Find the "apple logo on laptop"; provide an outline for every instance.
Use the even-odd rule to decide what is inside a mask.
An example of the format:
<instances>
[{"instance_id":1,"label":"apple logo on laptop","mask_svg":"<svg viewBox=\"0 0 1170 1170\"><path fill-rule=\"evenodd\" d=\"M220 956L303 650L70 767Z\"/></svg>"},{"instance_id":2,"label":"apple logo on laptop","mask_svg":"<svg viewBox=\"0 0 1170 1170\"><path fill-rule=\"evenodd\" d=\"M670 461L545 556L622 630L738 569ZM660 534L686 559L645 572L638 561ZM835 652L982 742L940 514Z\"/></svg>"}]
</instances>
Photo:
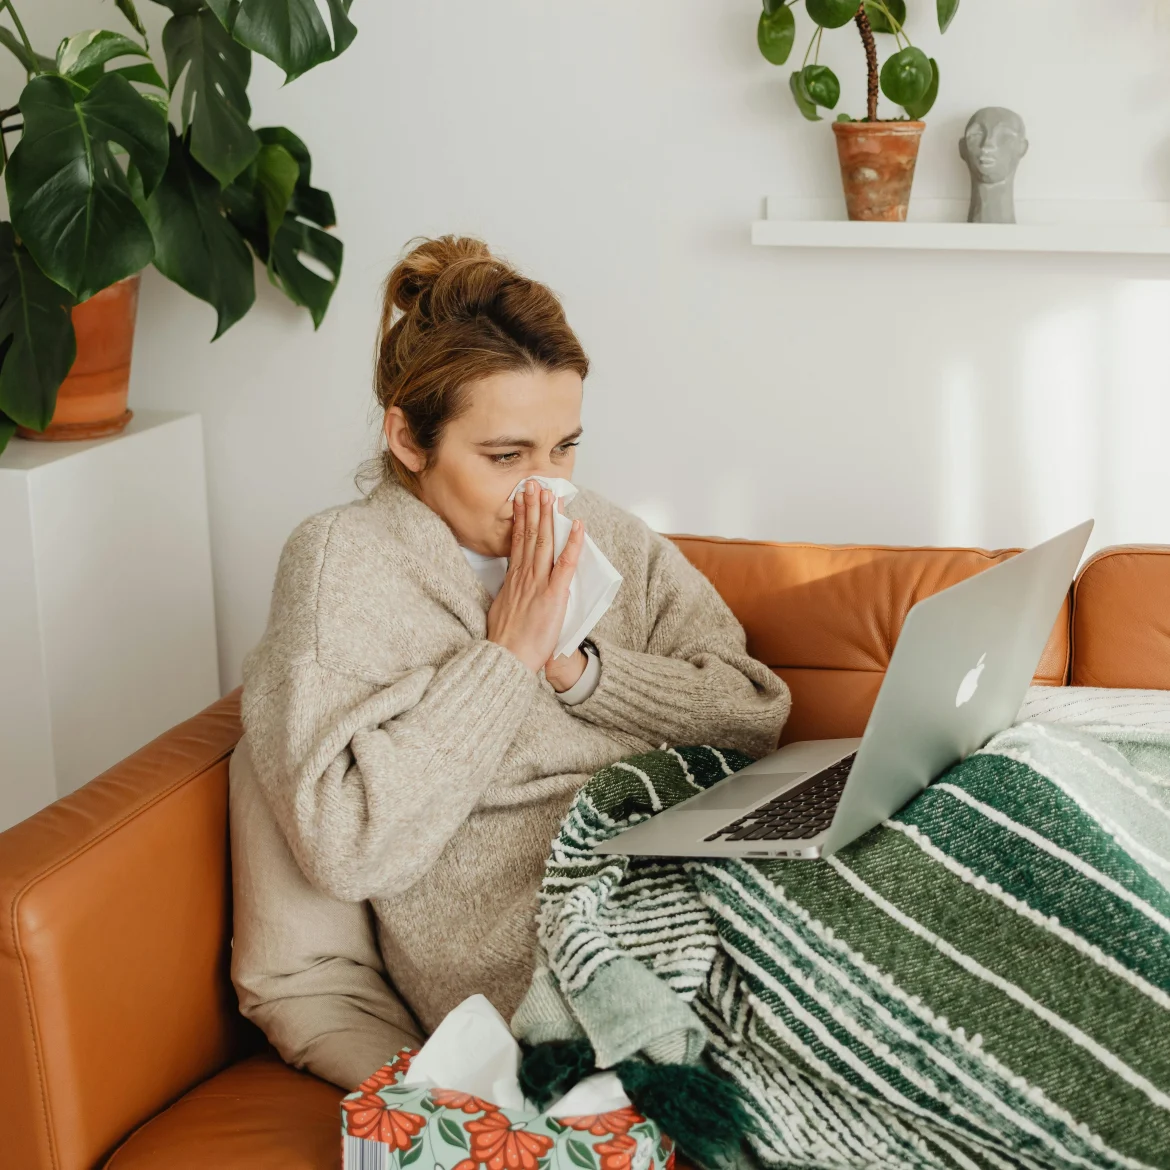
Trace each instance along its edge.
<instances>
[{"instance_id":1,"label":"apple logo on laptop","mask_svg":"<svg viewBox=\"0 0 1170 1170\"><path fill-rule=\"evenodd\" d=\"M955 699L955 706L958 708L969 702L975 694L979 684L979 679L985 665L986 653L984 653L973 668L965 675L958 689Z\"/></svg>"}]
</instances>

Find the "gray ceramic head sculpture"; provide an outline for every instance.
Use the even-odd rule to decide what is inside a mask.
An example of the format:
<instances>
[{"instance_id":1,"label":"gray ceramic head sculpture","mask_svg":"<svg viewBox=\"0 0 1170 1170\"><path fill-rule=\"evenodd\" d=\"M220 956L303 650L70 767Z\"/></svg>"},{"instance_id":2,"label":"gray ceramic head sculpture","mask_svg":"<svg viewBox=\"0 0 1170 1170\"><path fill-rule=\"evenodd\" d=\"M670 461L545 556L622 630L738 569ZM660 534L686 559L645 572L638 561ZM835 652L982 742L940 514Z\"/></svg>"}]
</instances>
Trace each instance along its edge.
<instances>
[{"instance_id":1,"label":"gray ceramic head sculpture","mask_svg":"<svg viewBox=\"0 0 1170 1170\"><path fill-rule=\"evenodd\" d=\"M1015 223L1013 186L1017 167L1028 147L1023 120L1013 111L1000 107L989 107L978 110L970 119L959 143L960 154L967 164L971 175L972 184L968 223Z\"/></svg>"}]
</instances>

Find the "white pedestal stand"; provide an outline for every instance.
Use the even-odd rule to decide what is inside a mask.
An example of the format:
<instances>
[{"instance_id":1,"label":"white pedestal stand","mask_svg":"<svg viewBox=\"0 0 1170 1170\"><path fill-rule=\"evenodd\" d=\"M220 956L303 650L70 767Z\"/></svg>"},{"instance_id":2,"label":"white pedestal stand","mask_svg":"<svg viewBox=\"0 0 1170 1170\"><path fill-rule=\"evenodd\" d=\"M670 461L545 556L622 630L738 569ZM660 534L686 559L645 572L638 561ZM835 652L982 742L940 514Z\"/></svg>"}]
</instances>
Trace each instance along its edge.
<instances>
[{"instance_id":1,"label":"white pedestal stand","mask_svg":"<svg viewBox=\"0 0 1170 1170\"><path fill-rule=\"evenodd\" d=\"M220 697L201 423L197 415L142 410L120 436L90 441L47 443L13 439L0 457L0 831L84 784L162 732Z\"/></svg>"}]
</instances>

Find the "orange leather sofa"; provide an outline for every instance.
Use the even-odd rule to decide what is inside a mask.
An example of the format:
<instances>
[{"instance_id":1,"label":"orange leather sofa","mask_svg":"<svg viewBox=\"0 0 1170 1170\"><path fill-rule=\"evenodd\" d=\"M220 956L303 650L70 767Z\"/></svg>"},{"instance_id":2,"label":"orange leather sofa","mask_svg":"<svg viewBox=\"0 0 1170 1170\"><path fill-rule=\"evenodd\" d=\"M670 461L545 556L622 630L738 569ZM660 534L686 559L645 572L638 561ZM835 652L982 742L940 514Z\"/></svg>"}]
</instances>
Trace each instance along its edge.
<instances>
[{"instance_id":1,"label":"orange leather sofa","mask_svg":"<svg viewBox=\"0 0 1170 1170\"><path fill-rule=\"evenodd\" d=\"M339 1089L285 1066L240 1016L228 974L231 916L227 802L228 760L240 733L235 692L67 797L0 835L0 1166L7 1170L162 1170L306 1170L340 1165ZM860 735L904 618L913 602L1013 554L975 550L811 546L678 536L683 551L711 579L747 629L749 651L787 679L796 701L784 738ZM1041 684L1170 688L1170 547L1106 549L1084 566L1050 638L1036 675Z\"/></svg>"}]
</instances>

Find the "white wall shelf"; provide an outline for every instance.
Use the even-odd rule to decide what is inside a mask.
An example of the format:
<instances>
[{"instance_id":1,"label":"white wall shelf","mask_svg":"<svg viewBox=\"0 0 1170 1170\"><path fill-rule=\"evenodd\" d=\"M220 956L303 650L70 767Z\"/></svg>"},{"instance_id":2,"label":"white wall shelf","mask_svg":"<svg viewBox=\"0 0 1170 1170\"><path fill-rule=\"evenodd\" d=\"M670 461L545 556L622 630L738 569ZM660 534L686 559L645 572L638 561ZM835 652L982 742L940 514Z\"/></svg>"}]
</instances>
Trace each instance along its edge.
<instances>
[{"instance_id":1,"label":"white wall shelf","mask_svg":"<svg viewBox=\"0 0 1170 1170\"><path fill-rule=\"evenodd\" d=\"M966 199L911 199L909 218L905 223L850 222L845 217L843 199L795 199L768 197L765 218L751 224L753 245L784 247L988 251L1170 255L1170 204L1132 201L1083 201L1017 200L1017 223L1013 225L966 224Z\"/></svg>"}]
</instances>

